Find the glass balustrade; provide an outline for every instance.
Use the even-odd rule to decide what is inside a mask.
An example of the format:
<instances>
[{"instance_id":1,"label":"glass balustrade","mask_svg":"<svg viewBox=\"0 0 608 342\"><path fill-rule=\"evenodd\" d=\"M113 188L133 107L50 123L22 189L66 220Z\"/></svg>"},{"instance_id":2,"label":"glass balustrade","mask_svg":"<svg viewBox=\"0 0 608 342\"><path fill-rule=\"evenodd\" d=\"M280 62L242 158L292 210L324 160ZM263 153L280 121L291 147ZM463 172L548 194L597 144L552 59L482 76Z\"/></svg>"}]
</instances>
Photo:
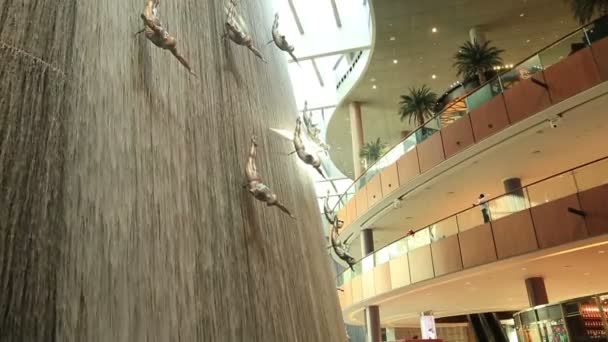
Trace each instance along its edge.
<instances>
[{"instance_id":1,"label":"glass balustrade","mask_svg":"<svg viewBox=\"0 0 608 342\"><path fill-rule=\"evenodd\" d=\"M604 185L608 184L608 156L604 158L566 172L561 173L489 200L487 206L489 213L489 223L504 218L521 211ZM408 234L402 238L387 245L359 261L354 267L354 271L348 269L338 276L338 286L342 285L360 274L371 271L378 265L383 264L402 257L415 250L477 227L484 225L484 216L481 210L482 206L476 205L416 231L413 235Z\"/></svg>"}]
</instances>

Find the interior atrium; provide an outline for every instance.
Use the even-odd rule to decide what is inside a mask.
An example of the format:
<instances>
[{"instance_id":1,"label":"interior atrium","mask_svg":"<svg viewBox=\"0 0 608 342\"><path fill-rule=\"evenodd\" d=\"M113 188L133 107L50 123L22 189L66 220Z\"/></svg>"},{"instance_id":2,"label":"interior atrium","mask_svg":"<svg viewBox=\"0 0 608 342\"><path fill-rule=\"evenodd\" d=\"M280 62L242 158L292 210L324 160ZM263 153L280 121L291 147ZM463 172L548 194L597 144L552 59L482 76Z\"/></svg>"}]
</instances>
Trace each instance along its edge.
<instances>
[{"instance_id":1,"label":"interior atrium","mask_svg":"<svg viewBox=\"0 0 608 342\"><path fill-rule=\"evenodd\" d=\"M286 0L82 1L0 0L0 341L102 341L408 342L421 340L449 342L565 342L608 341L608 105L608 0Z\"/></svg>"}]
</instances>

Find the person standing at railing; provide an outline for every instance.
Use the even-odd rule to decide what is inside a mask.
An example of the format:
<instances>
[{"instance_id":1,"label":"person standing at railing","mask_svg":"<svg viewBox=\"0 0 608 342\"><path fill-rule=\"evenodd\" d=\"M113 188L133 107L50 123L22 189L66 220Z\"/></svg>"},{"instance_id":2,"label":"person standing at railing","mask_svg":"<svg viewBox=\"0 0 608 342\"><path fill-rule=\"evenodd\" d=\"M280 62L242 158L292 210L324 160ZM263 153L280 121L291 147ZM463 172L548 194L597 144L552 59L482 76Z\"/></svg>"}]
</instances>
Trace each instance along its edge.
<instances>
[{"instance_id":1,"label":"person standing at railing","mask_svg":"<svg viewBox=\"0 0 608 342\"><path fill-rule=\"evenodd\" d=\"M482 194L484 193L480 194L476 202L473 206L480 206L482 215L483 217L484 223L486 223L490 222L489 205L488 201L484 194Z\"/></svg>"}]
</instances>

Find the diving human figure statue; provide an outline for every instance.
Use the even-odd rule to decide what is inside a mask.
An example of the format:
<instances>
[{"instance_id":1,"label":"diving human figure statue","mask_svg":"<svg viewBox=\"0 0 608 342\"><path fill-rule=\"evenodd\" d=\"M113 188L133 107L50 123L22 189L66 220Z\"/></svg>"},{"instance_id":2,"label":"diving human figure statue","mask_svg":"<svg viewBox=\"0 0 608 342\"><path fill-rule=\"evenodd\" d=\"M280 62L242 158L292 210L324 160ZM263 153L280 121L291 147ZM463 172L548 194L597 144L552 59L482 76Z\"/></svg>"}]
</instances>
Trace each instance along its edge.
<instances>
[{"instance_id":1,"label":"diving human figure statue","mask_svg":"<svg viewBox=\"0 0 608 342\"><path fill-rule=\"evenodd\" d=\"M225 39L228 38L236 44L247 47L251 51L259 58L264 62L267 63L266 61L260 52L254 45L253 38L243 30L240 26L236 21L234 17L236 10L236 1L230 1L230 8L229 8L225 24L225 31L221 38Z\"/></svg>"},{"instance_id":2,"label":"diving human figure statue","mask_svg":"<svg viewBox=\"0 0 608 342\"><path fill-rule=\"evenodd\" d=\"M275 206L287 214L292 218L295 219L295 217L283 204L278 201L277 196L269 187L264 184L261 177L257 171L256 163L257 151L257 143L254 135L251 139L251 145L246 166L246 173L247 183L245 186L250 193L258 200L266 203L267 206Z\"/></svg>"},{"instance_id":3,"label":"diving human figure statue","mask_svg":"<svg viewBox=\"0 0 608 342\"><path fill-rule=\"evenodd\" d=\"M177 40L168 33L167 31L162 25L158 16L158 8L161 0L148 0L141 17L145 25L144 29L136 33L136 35L140 33L145 33L146 38L152 42L153 44L162 49L169 50L176 58L192 75L196 75L192 70L188 62L177 50Z\"/></svg>"},{"instance_id":4,"label":"diving human figure statue","mask_svg":"<svg viewBox=\"0 0 608 342\"><path fill-rule=\"evenodd\" d=\"M273 40L269 41L267 45L274 42L277 47L281 50L287 52L298 65L300 65L296 57L293 53L295 49L293 46L288 43L284 35L281 35L278 30L279 24L279 15L277 12L275 15L274 22L272 28L272 36Z\"/></svg>"},{"instance_id":5,"label":"diving human figure statue","mask_svg":"<svg viewBox=\"0 0 608 342\"><path fill-rule=\"evenodd\" d=\"M348 264L350 268L354 271L355 259L347 251L345 247L346 243L346 240L343 242L339 240L338 230L334 225L330 231L330 236L331 246L337 256Z\"/></svg>"},{"instance_id":6,"label":"diving human figure statue","mask_svg":"<svg viewBox=\"0 0 608 342\"><path fill-rule=\"evenodd\" d=\"M321 161L318 155L309 153L306 150L305 146L301 137L301 131L302 121L299 117L296 121L296 126L294 131L294 135L293 142L295 151L291 153L297 153L299 159L305 163L314 167L318 171L321 176L326 178L321 169Z\"/></svg>"},{"instance_id":7,"label":"diving human figure statue","mask_svg":"<svg viewBox=\"0 0 608 342\"><path fill-rule=\"evenodd\" d=\"M329 207L329 189L325 198L324 203L324 214L326 219L332 226L333 227L337 227L335 228L340 229L343 227L344 221L340 220L337 216L335 212Z\"/></svg>"}]
</instances>

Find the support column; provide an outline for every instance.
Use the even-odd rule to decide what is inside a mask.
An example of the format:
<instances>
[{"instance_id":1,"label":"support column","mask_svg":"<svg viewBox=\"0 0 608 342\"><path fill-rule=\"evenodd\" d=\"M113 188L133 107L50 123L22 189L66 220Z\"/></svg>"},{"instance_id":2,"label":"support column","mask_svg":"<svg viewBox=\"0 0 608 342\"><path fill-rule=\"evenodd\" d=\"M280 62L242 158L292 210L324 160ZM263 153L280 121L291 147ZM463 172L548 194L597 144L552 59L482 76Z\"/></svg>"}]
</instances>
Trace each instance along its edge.
<instances>
[{"instance_id":1,"label":"support column","mask_svg":"<svg viewBox=\"0 0 608 342\"><path fill-rule=\"evenodd\" d=\"M480 27L474 27L469 30L469 34L470 40L472 43L476 41L480 44L482 44L486 42L486 38L485 33Z\"/></svg>"},{"instance_id":2,"label":"support column","mask_svg":"<svg viewBox=\"0 0 608 342\"><path fill-rule=\"evenodd\" d=\"M378 306L370 306L365 309L366 333L366 342L382 342L382 334L380 325L379 308Z\"/></svg>"},{"instance_id":3,"label":"support column","mask_svg":"<svg viewBox=\"0 0 608 342\"><path fill-rule=\"evenodd\" d=\"M362 122L361 103L357 102L351 102L349 106L351 128L352 146L353 153L354 173L354 178L358 178L363 173L363 169L360 156L359 155L361 148L364 143L363 129Z\"/></svg>"},{"instance_id":4,"label":"support column","mask_svg":"<svg viewBox=\"0 0 608 342\"><path fill-rule=\"evenodd\" d=\"M374 246L373 233L372 229L367 228L369 229L363 229L361 232L361 240L362 256L366 256L374 252Z\"/></svg>"},{"instance_id":5,"label":"support column","mask_svg":"<svg viewBox=\"0 0 608 342\"><path fill-rule=\"evenodd\" d=\"M504 208L512 212L516 212L525 209L526 207L524 191L522 188L521 178L514 177L503 180L503 185L505 193L508 194L509 201L506 203L509 203L509 208Z\"/></svg>"},{"instance_id":6,"label":"support column","mask_svg":"<svg viewBox=\"0 0 608 342\"><path fill-rule=\"evenodd\" d=\"M533 306L548 304L548 298L546 288L544 283L544 279L541 277L533 277L525 280L526 287L529 301L530 307L535 307Z\"/></svg>"}]
</instances>

